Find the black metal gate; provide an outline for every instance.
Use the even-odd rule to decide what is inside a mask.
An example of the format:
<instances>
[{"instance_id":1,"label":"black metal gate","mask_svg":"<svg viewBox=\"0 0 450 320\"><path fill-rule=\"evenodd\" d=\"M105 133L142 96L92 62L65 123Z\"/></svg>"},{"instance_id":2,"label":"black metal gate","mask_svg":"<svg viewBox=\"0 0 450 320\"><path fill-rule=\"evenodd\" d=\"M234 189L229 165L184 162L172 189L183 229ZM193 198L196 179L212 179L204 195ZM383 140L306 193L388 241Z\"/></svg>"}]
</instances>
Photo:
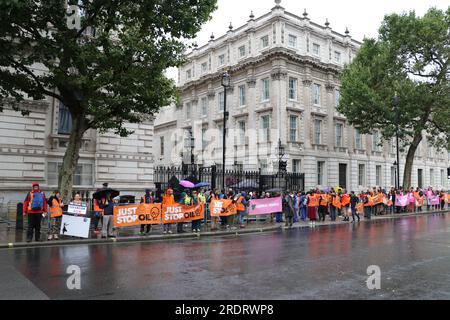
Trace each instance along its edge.
<instances>
[{"instance_id":1,"label":"black metal gate","mask_svg":"<svg viewBox=\"0 0 450 320\"><path fill-rule=\"evenodd\" d=\"M171 185L170 180L175 178L179 181L184 180L188 180L198 182L205 182L209 184L209 189L222 190L230 188L236 191L257 191L262 192L274 188L278 188L284 191L304 191L305 185L304 173L289 173L285 172L277 173L262 174L261 170L255 171L225 170L225 184L223 180L223 173L222 169L215 166L207 167L203 167L195 165L184 165L181 167L156 167L154 173L154 178L155 184L158 190L164 190Z\"/></svg>"}]
</instances>

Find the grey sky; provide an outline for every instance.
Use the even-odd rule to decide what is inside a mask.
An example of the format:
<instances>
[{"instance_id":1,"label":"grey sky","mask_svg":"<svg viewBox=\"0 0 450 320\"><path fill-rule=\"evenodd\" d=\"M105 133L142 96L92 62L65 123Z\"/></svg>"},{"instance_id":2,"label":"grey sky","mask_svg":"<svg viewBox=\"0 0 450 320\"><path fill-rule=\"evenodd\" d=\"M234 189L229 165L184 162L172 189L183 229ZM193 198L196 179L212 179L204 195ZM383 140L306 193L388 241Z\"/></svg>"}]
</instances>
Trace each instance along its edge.
<instances>
[{"instance_id":1,"label":"grey sky","mask_svg":"<svg viewBox=\"0 0 450 320\"><path fill-rule=\"evenodd\" d=\"M362 41L364 36L371 37L376 37L378 29L385 14L406 12L414 9L418 15L422 15L431 7L436 7L440 9L447 9L449 4L448 0L375 0L371 1L363 0L316 0L312 1L290 0L282 0L281 5L288 11L298 15L302 14L306 7L310 20L323 25L328 17L332 30L342 33L348 28L352 37L357 40ZM218 9L214 12L210 21L203 26L195 41L201 46L208 42L211 32L217 38L225 34L231 21L235 29L245 24L249 19L250 12L253 11L256 18L270 11L275 5L275 0L218 0ZM175 68L168 71L168 75L176 80L177 72Z\"/></svg>"}]
</instances>

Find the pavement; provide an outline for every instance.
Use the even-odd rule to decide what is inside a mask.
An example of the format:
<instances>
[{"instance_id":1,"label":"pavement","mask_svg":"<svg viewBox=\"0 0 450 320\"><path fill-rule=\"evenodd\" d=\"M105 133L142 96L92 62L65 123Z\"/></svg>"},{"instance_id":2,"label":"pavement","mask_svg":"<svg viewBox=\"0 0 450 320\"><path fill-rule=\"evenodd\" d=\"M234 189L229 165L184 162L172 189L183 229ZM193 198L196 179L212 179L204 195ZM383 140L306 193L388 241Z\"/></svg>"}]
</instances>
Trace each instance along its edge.
<instances>
[{"instance_id":1,"label":"pavement","mask_svg":"<svg viewBox=\"0 0 450 320\"><path fill-rule=\"evenodd\" d=\"M246 234L237 236L232 234L167 241L147 241L105 244L97 243L86 245L82 242L68 246L14 248L0 251L0 299L82 299L97 300L134 299L215 300L269 300L273 299L300 300L312 299L323 300L333 299L346 300L372 299L376 300L409 299L425 300L434 299L450 299L450 214L441 212L416 215L401 215L393 217L376 217L369 222L353 223L331 223L315 228L300 226L296 228ZM380 270L380 289L370 290L367 286L368 266L377 266ZM69 288L67 284L71 274L68 270L73 266L80 268L80 289Z\"/></svg>"},{"instance_id":2,"label":"pavement","mask_svg":"<svg viewBox=\"0 0 450 320\"><path fill-rule=\"evenodd\" d=\"M232 227L229 229L213 231L208 227L203 226L201 234L193 233L189 231L179 234L178 233L163 235L161 226L154 226L150 234L143 236L139 235L139 227L124 228L120 229L116 238L112 238L102 239L100 234L95 233L91 230L89 239L85 239L70 237L63 237L59 240L47 241L45 224L41 230L41 237L42 241L26 243L26 230L17 230L14 228L9 228L4 224L0 226L0 249L24 248L29 247L39 247L56 246L80 244L101 244L131 242L171 240L182 239L193 239L201 237L206 237L266 232L271 232L285 228L284 223L279 223L267 221L261 221L259 216L256 221L251 221L247 223L246 228ZM362 222L390 219L396 219L404 217L430 214L446 212L450 211L449 207L445 211L430 211L373 216L370 221L361 216ZM341 216L337 221L330 221L328 215L325 222L316 222L316 227L352 223L343 221ZM293 228L312 228L309 222L300 222L293 224ZM184 230L190 230L190 224L186 224ZM175 226L173 226L172 230L176 230Z\"/></svg>"}]
</instances>

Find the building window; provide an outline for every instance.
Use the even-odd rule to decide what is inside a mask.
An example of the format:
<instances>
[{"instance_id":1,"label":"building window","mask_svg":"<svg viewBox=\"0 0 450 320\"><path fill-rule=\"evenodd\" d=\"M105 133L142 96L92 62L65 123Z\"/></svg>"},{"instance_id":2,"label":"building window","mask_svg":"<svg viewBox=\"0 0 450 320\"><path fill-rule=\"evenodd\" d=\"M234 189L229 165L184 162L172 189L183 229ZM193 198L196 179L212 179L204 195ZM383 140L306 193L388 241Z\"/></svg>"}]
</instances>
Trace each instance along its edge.
<instances>
[{"instance_id":1,"label":"building window","mask_svg":"<svg viewBox=\"0 0 450 320\"><path fill-rule=\"evenodd\" d=\"M381 165L377 165L376 168L376 186L379 186L379 188L382 184L382 167Z\"/></svg>"},{"instance_id":2,"label":"building window","mask_svg":"<svg viewBox=\"0 0 450 320\"><path fill-rule=\"evenodd\" d=\"M335 90L335 106L337 107L339 106L340 98L340 92L339 90Z\"/></svg>"},{"instance_id":3,"label":"building window","mask_svg":"<svg viewBox=\"0 0 450 320\"><path fill-rule=\"evenodd\" d=\"M355 148L359 150L363 149L362 148L362 138L361 134L359 130L355 129Z\"/></svg>"},{"instance_id":4,"label":"building window","mask_svg":"<svg viewBox=\"0 0 450 320\"><path fill-rule=\"evenodd\" d=\"M320 45L315 43L313 45L313 54L317 56L321 55L320 54Z\"/></svg>"},{"instance_id":5,"label":"building window","mask_svg":"<svg viewBox=\"0 0 450 320\"><path fill-rule=\"evenodd\" d=\"M301 160L297 159L294 159L292 162L292 172L296 173L300 173L301 171Z\"/></svg>"},{"instance_id":6,"label":"building window","mask_svg":"<svg viewBox=\"0 0 450 320\"><path fill-rule=\"evenodd\" d=\"M191 119L191 103L186 103L186 118L187 120Z\"/></svg>"},{"instance_id":7,"label":"building window","mask_svg":"<svg viewBox=\"0 0 450 320\"><path fill-rule=\"evenodd\" d=\"M186 71L186 79L190 79L192 75L192 73L190 69Z\"/></svg>"},{"instance_id":8,"label":"building window","mask_svg":"<svg viewBox=\"0 0 450 320\"><path fill-rule=\"evenodd\" d=\"M224 111L224 92L220 92L218 95L218 101L219 107L219 111Z\"/></svg>"},{"instance_id":9,"label":"building window","mask_svg":"<svg viewBox=\"0 0 450 320\"><path fill-rule=\"evenodd\" d=\"M203 152L205 148L207 143L206 140L206 136L207 128L202 128L201 133L202 137L201 135L202 146L202 150Z\"/></svg>"},{"instance_id":10,"label":"building window","mask_svg":"<svg viewBox=\"0 0 450 320\"><path fill-rule=\"evenodd\" d=\"M239 133L240 143L241 145L245 145L246 129L246 122L244 121L239 121L238 123Z\"/></svg>"},{"instance_id":11,"label":"building window","mask_svg":"<svg viewBox=\"0 0 450 320\"><path fill-rule=\"evenodd\" d=\"M317 185L324 185L324 174L325 162L323 161L318 161L317 164Z\"/></svg>"},{"instance_id":12,"label":"building window","mask_svg":"<svg viewBox=\"0 0 450 320\"><path fill-rule=\"evenodd\" d=\"M261 38L261 47L264 48L265 48L269 46L269 36L267 35Z\"/></svg>"},{"instance_id":13,"label":"building window","mask_svg":"<svg viewBox=\"0 0 450 320\"><path fill-rule=\"evenodd\" d=\"M223 125L219 124L218 123L217 127L219 135L219 137L218 146L223 147Z\"/></svg>"},{"instance_id":14,"label":"building window","mask_svg":"<svg viewBox=\"0 0 450 320\"><path fill-rule=\"evenodd\" d=\"M320 120L316 119L315 121L314 119L314 144L318 145L321 144L322 141L321 136L321 132L322 120Z\"/></svg>"},{"instance_id":15,"label":"building window","mask_svg":"<svg viewBox=\"0 0 450 320\"><path fill-rule=\"evenodd\" d=\"M338 63L342 62L341 61L341 53L339 51L335 51L334 53L335 61Z\"/></svg>"},{"instance_id":16,"label":"building window","mask_svg":"<svg viewBox=\"0 0 450 320\"><path fill-rule=\"evenodd\" d=\"M245 85L241 85L240 87L239 85L239 106L245 106L246 104L246 89Z\"/></svg>"},{"instance_id":17,"label":"building window","mask_svg":"<svg viewBox=\"0 0 450 320\"><path fill-rule=\"evenodd\" d=\"M317 84L313 84L313 101L314 105L320 105L321 103L321 85Z\"/></svg>"},{"instance_id":18,"label":"building window","mask_svg":"<svg viewBox=\"0 0 450 320\"><path fill-rule=\"evenodd\" d=\"M202 116L207 116L208 103L208 99L207 97L203 97L201 100L201 108Z\"/></svg>"},{"instance_id":19,"label":"building window","mask_svg":"<svg viewBox=\"0 0 450 320\"><path fill-rule=\"evenodd\" d=\"M297 48L297 37L293 35L290 34L289 37L288 43L289 47L293 48Z\"/></svg>"},{"instance_id":20,"label":"building window","mask_svg":"<svg viewBox=\"0 0 450 320\"><path fill-rule=\"evenodd\" d=\"M297 100L297 94L298 80L295 78L289 78L289 99L292 100Z\"/></svg>"},{"instance_id":21,"label":"building window","mask_svg":"<svg viewBox=\"0 0 450 320\"><path fill-rule=\"evenodd\" d=\"M269 116L267 115L261 117L261 121L262 137L262 142L269 142L270 140L270 129Z\"/></svg>"},{"instance_id":22,"label":"building window","mask_svg":"<svg viewBox=\"0 0 450 320\"><path fill-rule=\"evenodd\" d=\"M268 101L270 98L269 79L268 78L262 80L262 101Z\"/></svg>"},{"instance_id":23,"label":"building window","mask_svg":"<svg viewBox=\"0 0 450 320\"><path fill-rule=\"evenodd\" d=\"M265 159L260 159L259 162L259 166L261 170L262 173L267 173L268 169L268 167L267 160Z\"/></svg>"},{"instance_id":24,"label":"building window","mask_svg":"<svg viewBox=\"0 0 450 320\"><path fill-rule=\"evenodd\" d=\"M64 104L60 103L59 106L59 115L58 130L58 134L70 134L72 130L72 119L71 114L69 110Z\"/></svg>"},{"instance_id":25,"label":"building window","mask_svg":"<svg viewBox=\"0 0 450 320\"><path fill-rule=\"evenodd\" d=\"M372 147L373 151L380 151L381 148L380 143L380 139L379 132L377 131L375 131L372 136Z\"/></svg>"},{"instance_id":26,"label":"building window","mask_svg":"<svg viewBox=\"0 0 450 320\"><path fill-rule=\"evenodd\" d=\"M160 139L160 155L163 156L164 156L164 136L161 136Z\"/></svg>"},{"instance_id":27,"label":"building window","mask_svg":"<svg viewBox=\"0 0 450 320\"><path fill-rule=\"evenodd\" d=\"M434 169L430 169L430 186L433 186L434 184Z\"/></svg>"},{"instance_id":28,"label":"building window","mask_svg":"<svg viewBox=\"0 0 450 320\"><path fill-rule=\"evenodd\" d=\"M225 64L225 54L223 54L218 57L219 62L219 66L221 66Z\"/></svg>"},{"instance_id":29,"label":"building window","mask_svg":"<svg viewBox=\"0 0 450 320\"><path fill-rule=\"evenodd\" d=\"M363 164L359 164L358 167L358 185L361 186L365 186L365 165Z\"/></svg>"},{"instance_id":30,"label":"building window","mask_svg":"<svg viewBox=\"0 0 450 320\"><path fill-rule=\"evenodd\" d=\"M78 186L93 186L93 164L77 164L73 177L73 185ZM61 167L63 163L57 162L48 162L47 167L47 182L49 186L54 186L58 185L58 174Z\"/></svg>"},{"instance_id":31,"label":"building window","mask_svg":"<svg viewBox=\"0 0 450 320\"><path fill-rule=\"evenodd\" d=\"M292 142L296 142L297 140L297 135L298 117L296 116L290 116L289 119L290 138L291 143Z\"/></svg>"},{"instance_id":32,"label":"building window","mask_svg":"<svg viewBox=\"0 0 450 320\"><path fill-rule=\"evenodd\" d=\"M445 170L441 169L441 187L444 187L445 185Z\"/></svg>"},{"instance_id":33,"label":"building window","mask_svg":"<svg viewBox=\"0 0 450 320\"><path fill-rule=\"evenodd\" d=\"M335 127L336 137L336 142L335 140L336 146L337 147L342 147L343 143L343 124L339 123L337 123Z\"/></svg>"},{"instance_id":34,"label":"building window","mask_svg":"<svg viewBox=\"0 0 450 320\"><path fill-rule=\"evenodd\" d=\"M246 49L245 45L240 47L239 46L238 52L239 50L239 57L241 58L246 56Z\"/></svg>"},{"instance_id":35,"label":"building window","mask_svg":"<svg viewBox=\"0 0 450 320\"><path fill-rule=\"evenodd\" d=\"M206 62L204 63L202 63L201 66L202 74L206 73L207 71L208 66Z\"/></svg>"}]
</instances>

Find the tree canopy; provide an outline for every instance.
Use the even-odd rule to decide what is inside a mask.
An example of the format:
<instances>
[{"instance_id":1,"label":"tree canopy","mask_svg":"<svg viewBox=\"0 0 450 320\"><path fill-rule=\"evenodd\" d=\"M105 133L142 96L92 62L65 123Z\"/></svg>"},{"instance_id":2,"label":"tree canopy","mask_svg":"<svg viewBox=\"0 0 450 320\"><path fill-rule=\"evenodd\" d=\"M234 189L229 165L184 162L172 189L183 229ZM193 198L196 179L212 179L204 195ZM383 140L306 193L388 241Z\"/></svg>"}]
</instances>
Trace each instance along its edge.
<instances>
[{"instance_id":1,"label":"tree canopy","mask_svg":"<svg viewBox=\"0 0 450 320\"><path fill-rule=\"evenodd\" d=\"M165 69L183 64L187 40L194 38L203 23L209 20L211 14L216 8L216 0L137 0L133 1L113 0L49 0L45 1L31 0L18 1L10 0L0 0L0 107L6 103L19 110L21 101L25 99L41 100L49 96L61 101L68 109L72 117L72 132L60 176L60 188L66 190L78 158L78 141L87 129L97 129L101 132L112 130L123 137L131 133L124 123L137 123L147 119L162 107L168 105L177 98L176 84L165 76ZM38 66L46 72L39 72L32 66ZM80 14L72 14L71 9L77 9Z\"/></svg>"},{"instance_id":2,"label":"tree canopy","mask_svg":"<svg viewBox=\"0 0 450 320\"><path fill-rule=\"evenodd\" d=\"M338 109L362 134L371 134L377 129L384 139L388 140L395 136L397 123L400 138L408 150L403 187L409 187L412 165L415 152L424 135L427 137L428 141L438 149L450 149L450 89L449 85L450 21L450 7L446 12L432 7L423 17L417 17L414 11L407 13L386 15L381 25L378 39L365 39L356 57L344 70L342 76L341 97ZM398 95L398 105L394 111L394 95Z\"/></svg>"}]
</instances>

